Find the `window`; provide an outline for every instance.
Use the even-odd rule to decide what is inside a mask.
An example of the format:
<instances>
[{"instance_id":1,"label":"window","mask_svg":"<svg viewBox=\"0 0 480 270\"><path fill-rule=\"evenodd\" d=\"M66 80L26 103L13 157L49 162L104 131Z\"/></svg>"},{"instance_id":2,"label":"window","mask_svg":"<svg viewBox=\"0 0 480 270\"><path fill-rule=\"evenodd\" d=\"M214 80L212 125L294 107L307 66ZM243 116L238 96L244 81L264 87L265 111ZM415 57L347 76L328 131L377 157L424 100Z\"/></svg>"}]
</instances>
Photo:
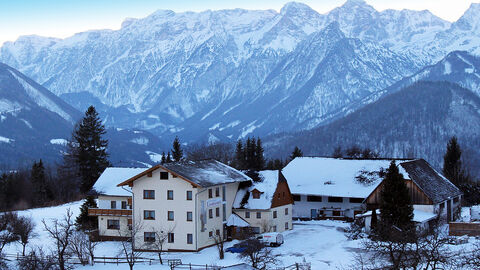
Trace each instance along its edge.
<instances>
[{"instance_id":1,"label":"window","mask_svg":"<svg viewBox=\"0 0 480 270\"><path fill-rule=\"evenodd\" d=\"M364 199L365 198L349 198L349 202L352 203L363 203Z\"/></svg>"},{"instance_id":2,"label":"window","mask_svg":"<svg viewBox=\"0 0 480 270\"><path fill-rule=\"evenodd\" d=\"M167 190L167 200L173 200L173 190Z\"/></svg>"},{"instance_id":3,"label":"window","mask_svg":"<svg viewBox=\"0 0 480 270\"><path fill-rule=\"evenodd\" d=\"M319 196L308 195L307 197L307 201L312 202L322 202L322 198L323 197Z\"/></svg>"},{"instance_id":4,"label":"window","mask_svg":"<svg viewBox=\"0 0 480 270\"><path fill-rule=\"evenodd\" d=\"M154 242L155 240L155 233L153 232L144 232L144 242Z\"/></svg>"},{"instance_id":5,"label":"window","mask_svg":"<svg viewBox=\"0 0 480 270\"><path fill-rule=\"evenodd\" d=\"M220 208L218 207L215 209L216 217L219 217L220 215Z\"/></svg>"},{"instance_id":6,"label":"window","mask_svg":"<svg viewBox=\"0 0 480 270\"><path fill-rule=\"evenodd\" d=\"M219 236L220 236L220 230L218 228L216 231L216 235Z\"/></svg>"},{"instance_id":7,"label":"window","mask_svg":"<svg viewBox=\"0 0 480 270\"><path fill-rule=\"evenodd\" d=\"M209 209L209 217L210 219L213 218L213 209Z\"/></svg>"},{"instance_id":8,"label":"window","mask_svg":"<svg viewBox=\"0 0 480 270\"><path fill-rule=\"evenodd\" d=\"M155 211L151 210L144 210L144 219L147 220L154 220L155 218Z\"/></svg>"},{"instance_id":9,"label":"window","mask_svg":"<svg viewBox=\"0 0 480 270\"><path fill-rule=\"evenodd\" d=\"M174 243L174 233L168 233L168 243Z\"/></svg>"},{"instance_id":10,"label":"window","mask_svg":"<svg viewBox=\"0 0 480 270\"><path fill-rule=\"evenodd\" d=\"M250 212L246 211L245 214L245 218L250 218Z\"/></svg>"},{"instance_id":11,"label":"window","mask_svg":"<svg viewBox=\"0 0 480 270\"><path fill-rule=\"evenodd\" d=\"M259 234L260 232L260 227L252 227L252 232L256 234Z\"/></svg>"},{"instance_id":12,"label":"window","mask_svg":"<svg viewBox=\"0 0 480 270\"><path fill-rule=\"evenodd\" d=\"M168 221L173 221L174 219L174 211L168 211Z\"/></svg>"},{"instance_id":13,"label":"window","mask_svg":"<svg viewBox=\"0 0 480 270\"><path fill-rule=\"evenodd\" d=\"M277 230L277 226L273 226L272 229L273 232L276 232Z\"/></svg>"},{"instance_id":14,"label":"window","mask_svg":"<svg viewBox=\"0 0 480 270\"><path fill-rule=\"evenodd\" d=\"M111 201L111 209L116 209L116 201Z\"/></svg>"},{"instance_id":15,"label":"window","mask_svg":"<svg viewBox=\"0 0 480 270\"><path fill-rule=\"evenodd\" d=\"M192 200L192 191L186 191L186 200Z\"/></svg>"},{"instance_id":16,"label":"window","mask_svg":"<svg viewBox=\"0 0 480 270\"><path fill-rule=\"evenodd\" d=\"M343 197L328 197L328 202L341 203L343 202Z\"/></svg>"},{"instance_id":17,"label":"window","mask_svg":"<svg viewBox=\"0 0 480 270\"><path fill-rule=\"evenodd\" d=\"M153 190L144 190L143 193L144 199L155 199L155 191Z\"/></svg>"},{"instance_id":18,"label":"window","mask_svg":"<svg viewBox=\"0 0 480 270\"><path fill-rule=\"evenodd\" d=\"M292 195L294 201L301 201L301 195L295 194Z\"/></svg>"},{"instance_id":19,"label":"window","mask_svg":"<svg viewBox=\"0 0 480 270\"><path fill-rule=\"evenodd\" d=\"M107 220L107 229L112 229L119 230L120 228L120 224L119 220Z\"/></svg>"},{"instance_id":20,"label":"window","mask_svg":"<svg viewBox=\"0 0 480 270\"><path fill-rule=\"evenodd\" d=\"M285 208L285 215L288 215L289 213L289 209L287 208Z\"/></svg>"},{"instance_id":21,"label":"window","mask_svg":"<svg viewBox=\"0 0 480 270\"><path fill-rule=\"evenodd\" d=\"M339 211L332 211L332 215L335 216L341 216L341 212Z\"/></svg>"},{"instance_id":22,"label":"window","mask_svg":"<svg viewBox=\"0 0 480 270\"><path fill-rule=\"evenodd\" d=\"M222 186L222 200L225 201L226 201L226 187L224 186Z\"/></svg>"},{"instance_id":23,"label":"window","mask_svg":"<svg viewBox=\"0 0 480 270\"><path fill-rule=\"evenodd\" d=\"M285 229L288 230L289 228L289 224L287 221L285 224Z\"/></svg>"},{"instance_id":24,"label":"window","mask_svg":"<svg viewBox=\"0 0 480 270\"><path fill-rule=\"evenodd\" d=\"M187 221L192 221L192 216L193 216L192 212L188 211L187 214Z\"/></svg>"},{"instance_id":25,"label":"window","mask_svg":"<svg viewBox=\"0 0 480 270\"><path fill-rule=\"evenodd\" d=\"M455 197L453 200L453 203L458 203L459 201L459 197Z\"/></svg>"},{"instance_id":26,"label":"window","mask_svg":"<svg viewBox=\"0 0 480 270\"><path fill-rule=\"evenodd\" d=\"M255 190L255 191L252 192L253 199L259 199L260 197L260 192Z\"/></svg>"},{"instance_id":27,"label":"window","mask_svg":"<svg viewBox=\"0 0 480 270\"><path fill-rule=\"evenodd\" d=\"M215 189L215 197L220 197L220 189L221 188L217 187Z\"/></svg>"},{"instance_id":28,"label":"window","mask_svg":"<svg viewBox=\"0 0 480 270\"><path fill-rule=\"evenodd\" d=\"M187 234L187 244L193 244L193 234Z\"/></svg>"},{"instance_id":29,"label":"window","mask_svg":"<svg viewBox=\"0 0 480 270\"><path fill-rule=\"evenodd\" d=\"M126 201L122 201L121 204L121 208L123 209L127 209L127 202Z\"/></svg>"},{"instance_id":30,"label":"window","mask_svg":"<svg viewBox=\"0 0 480 270\"><path fill-rule=\"evenodd\" d=\"M212 193L212 189L208 189L208 198L212 198L213 197Z\"/></svg>"},{"instance_id":31,"label":"window","mask_svg":"<svg viewBox=\"0 0 480 270\"><path fill-rule=\"evenodd\" d=\"M213 231L209 231L209 237L213 237Z\"/></svg>"},{"instance_id":32,"label":"window","mask_svg":"<svg viewBox=\"0 0 480 270\"><path fill-rule=\"evenodd\" d=\"M261 212L256 212L256 218L259 219L261 218Z\"/></svg>"},{"instance_id":33,"label":"window","mask_svg":"<svg viewBox=\"0 0 480 270\"><path fill-rule=\"evenodd\" d=\"M164 180L168 180L168 172L160 172L160 179Z\"/></svg>"},{"instance_id":34,"label":"window","mask_svg":"<svg viewBox=\"0 0 480 270\"><path fill-rule=\"evenodd\" d=\"M274 219L277 218L277 211L273 211L273 217Z\"/></svg>"}]
</instances>

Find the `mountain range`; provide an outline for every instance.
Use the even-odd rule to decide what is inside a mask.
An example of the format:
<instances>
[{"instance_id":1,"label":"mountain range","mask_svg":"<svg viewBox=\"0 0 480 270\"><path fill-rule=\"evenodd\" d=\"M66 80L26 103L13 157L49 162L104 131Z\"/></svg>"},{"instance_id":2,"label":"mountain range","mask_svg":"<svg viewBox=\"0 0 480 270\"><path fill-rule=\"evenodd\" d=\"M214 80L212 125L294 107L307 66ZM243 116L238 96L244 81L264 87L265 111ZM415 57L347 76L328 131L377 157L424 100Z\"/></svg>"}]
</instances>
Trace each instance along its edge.
<instances>
[{"instance_id":1,"label":"mountain range","mask_svg":"<svg viewBox=\"0 0 480 270\"><path fill-rule=\"evenodd\" d=\"M323 15L301 3L288 3L279 12L272 10L245 10L241 9L178 13L162 9L142 19L126 19L119 30L91 30L63 39L24 35L14 42L6 42L0 49L0 61L18 70L60 98L58 103L83 112L90 104L96 106L110 131L129 142L138 141L134 131L149 134L152 145L143 145L140 151L145 158L136 161L147 163L159 150L158 146L178 135L184 143L232 141L249 136L269 136L268 143L279 142L269 153L278 156L291 142L285 138L302 138L308 134L323 134L324 129L336 134L346 119L367 120L355 115L373 105L398 95L413 84L415 91L433 88L417 82L434 80L439 88L445 89L445 104L453 104L453 99L446 96L462 96L462 102L476 104L473 99L480 94L479 54L480 50L480 4L473 4L457 22L448 22L427 11L397 10L378 11L363 1L351 0ZM408 145L391 149L373 139L369 144L387 155L426 154L438 163L439 152L412 151ZM329 141L323 149L305 144L317 153L330 153L334 141ZM441 133L441 140L452 134L451 126L439 122ZM460 112L476 120L475 111L464 110ZM451 82L459 85L442 85L441 81ZM373 128L362 130L367 137ZM471 136L464 134L465 140L473 140ZM431 102L435 102L437 96L430 96ZM118 160L132 160L129 156ZM460 88L473 94L467 95ZM425 93L439 94L432 90ZM120 131L131 133L118 135Z\"/></svg>"}]
</instances>

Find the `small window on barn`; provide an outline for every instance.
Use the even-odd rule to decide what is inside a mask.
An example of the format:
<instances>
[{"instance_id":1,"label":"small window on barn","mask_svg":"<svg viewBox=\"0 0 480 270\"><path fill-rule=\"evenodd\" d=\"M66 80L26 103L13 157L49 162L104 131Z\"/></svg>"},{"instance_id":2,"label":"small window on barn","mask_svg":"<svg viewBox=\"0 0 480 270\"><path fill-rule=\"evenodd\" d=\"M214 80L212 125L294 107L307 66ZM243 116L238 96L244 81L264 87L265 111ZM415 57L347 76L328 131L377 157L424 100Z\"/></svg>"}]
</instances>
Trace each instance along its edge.
<instances>
[{"instance_id":1,"label":"small window on barn","mask_svg":"<svg viewBox=\"0 0 480 270\"><path fill-rule=\"evenodd\" d=\"M349 198L349 202L352 203L363 203L363 200L365 199L361 198Z\"/></svg>"},{"instance_id":2,"label":"small window on barn","mask_svg":"<svg viewBox=\"0 0 480 270\"><path fill-rule=\"evenodd\" d=\"M294 201L301 201L301 195L295 194L292 195Z\"/></svg>"},{"instance_id":3,"label":"small window on barn","mask_svg":"<svg viewBox=\"0 0 480 270\"><path fill-rule=\"evenodd\" d=\"M341 212L339 211L333 211L332 215L338 217L336 216L341 216Z\"/></svg>"},{"instance_id":4,"label":"small window on barn","mask_svg":"<svg viewBox=\"0 0 480 270\"><path fill-rule=\"evenodd\" d=\"M260 199L260 192L256 190L254 190L253 192L252 190L252 195L253 199Z\"/></svg>"},{"instance_id":5,"label":"small window on barn","mask_svg":"<svg viewBox=\"0 0 480 270\"><path fill-rule=\"evenodd\" d=\"M160 172L160 179L164 180L168 180L168 172Z\"/></svg>"},{"instance_id":6,"label":"small window on barn","mask_svg":"<svg viewBox=\"0 0 480 270\"><path fill-rule=\"evenodd\" d=\"M307 201L312 202L322 202L322 197L320 196L308 195L307 197Z\"/></svg>"},{"instance_id":7,"label":"small window on barn","mask_svg":"<svg viewBox=\"0 0 480 270\"><path fill-rule=\"evenodd\" d=\"M338 203L342 203L343 201L343 197L328 197L328 202Z\"/></svg>"}]
</instances>

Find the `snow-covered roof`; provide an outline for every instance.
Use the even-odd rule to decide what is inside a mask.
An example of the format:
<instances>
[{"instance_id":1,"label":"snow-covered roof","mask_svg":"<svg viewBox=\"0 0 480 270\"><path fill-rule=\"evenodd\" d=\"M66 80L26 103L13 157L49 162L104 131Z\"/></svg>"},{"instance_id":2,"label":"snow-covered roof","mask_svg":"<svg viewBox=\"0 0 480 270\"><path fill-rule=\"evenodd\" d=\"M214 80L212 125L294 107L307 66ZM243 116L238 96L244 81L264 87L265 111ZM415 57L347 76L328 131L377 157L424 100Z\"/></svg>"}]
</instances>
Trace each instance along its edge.
<instances>
[{"instance_id":1,"label":"snow-covered roof","mask_svg":"<svg viewBox=\"0 0 480 270\"><path fill-rule=\"evenodd\" d=\"M249 196L246 202L243 206L243 208L248 209L270 209L272 201L278 182L278 171L272 170L268 170L264 171L260 171L259 175L262 180L261 182L252 182L252 186L239 190L236 195L233 206L235 208L242 208L242 201L245 196ZM256 189L261 192L258 199L253 198L251 192Z\"/></svg>"},{"instance_id":2,"label":"snow-covered roof","mask_svg":"<svg viewBox=\"0 0 480 270\"><path fill-rule=\"evenodd\" d=\"M226 226L246 227L249 227L250 225L249 223L236 214L234 213L232 213L227 220Z\"/></svg>"},{"instance_id":3,"label":"snow-covered roof","mask_svg":"<svg viewBox=\"0 0 480 270\"><path fill-rule=\"evenodd\" d=\"M437 217L437 215L433 213L417 210L413 210L413 221L419 223L423 223L433 219ZM358 218L363 217L368 217L372 215L372 211L371 210L362 214L358 214L354 217ZM380 215L380 209L377 209L376 211L378 218Z\"/></svg>"},{"instance_id":4,"label":"snow-covered roof","mask_svg":"<svg viewBox=\"0 0 480 270\"><path fill-rule=\"evenodd\" d=\"M319 157L297 157L288 164L282 171L289 184L290 189L293 194L303 194L361 198L366 198L378 185L382 179L379 173L387 170L392 160L386 159L350 159ZM410 178L403 168L399 166L400 172L406 180Z\"/></svg>"},{"instance_id":5,"label":"snow-covered roof","mask_svg":"<svg viewBox=\"0 0 480 270\"><path fill-rule=\"evenodd\" d=\"M117 183L118 184L146 170L146 168L130 168L112 167L108 167L104 171L97 180L93 187L96 191L102 194L116 196L131 196L131 194L122 187L117 187Z\"/></svg>"}]
</instances>

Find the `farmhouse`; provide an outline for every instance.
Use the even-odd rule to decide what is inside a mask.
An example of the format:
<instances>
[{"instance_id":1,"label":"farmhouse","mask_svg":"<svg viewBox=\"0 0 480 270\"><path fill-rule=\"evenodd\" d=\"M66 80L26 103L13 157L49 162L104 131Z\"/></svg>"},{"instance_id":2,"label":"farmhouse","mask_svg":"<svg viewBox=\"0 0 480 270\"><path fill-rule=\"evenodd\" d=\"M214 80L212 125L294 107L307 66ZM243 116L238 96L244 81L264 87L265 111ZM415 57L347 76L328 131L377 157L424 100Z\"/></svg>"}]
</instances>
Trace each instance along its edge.
<instances>
[{"instance_id":1,"label":"farmhouse","mask_svg":"<svg viewBox=\"0 0 480 270\"><path fill-rule=\"evenodd\" d=\"M424 159L417 159L411 161L401 162L400 166L405 173L402 173L410 193L410 197L414 210L414 221L417 222L417 226L426 227L429 221L438 215L448 222L454 220L455 214L460 212L462 196L462 192L453 184L429 165ZM380 194L382 187L382 183L380 183L365 200L368 209L378 209L380 201Z\"/></svg>"},{"instance_id":2,"label":"farmhouse","mask_svg":"<svg viewBox=\"0 0 480 270\"><path fill-rule=\"evenodd\" d=\"M247 182L247 185L243 184L239 189L236 195L233 206L234 217L227 223L228 229L228 236L232 238L242 238L242 235L237 235L245 229L250 230L254 233L275 232L281 232L292 229L292 209L293 199L286 179L277 171L260 171L260 181Z\"/></svg>"},{"instance_id":3,"label":"farmhouse","mask_svg":"<svg viewBox=\"0 0 480 270\"><path fill-rule=\"evenodd\" d=\"M160 235L165 235L165 242L162 246L163 251L196 251L215 244L213 237L217 234L225 238L226 231L224 225L232 213L232 207L240 182L250 181L249 177L231 167L214 160L206 160L202 161L184 161L157 165L138 174L122 182L118 186L130 187L133 194L133 213L132 218L133 226L139 229L139 236L135 237L135 249L152 250L158 250L158 246L154 245Z\"/></svg>"},{"instance_id":4,"label":"farmhouse","mask_svg":"<svg viewBox=\"0 0 480 270\"><path fill-rule=\"evenodd\" d=\"M293 212L293 218L298 219L322 219L326 218L335 219L353 219L355 215L363 213L366 210L363 202L368 195L372 193L381 181L384 171L389 167L391 160L385 159L365 159L361 160L323 157L297 157L288 164L281 172L288 182L294 199ZM401 169L404 175L406 173Z\"/></svg>"},{"instance_id":5,"label":"farmhouse","mask_svg":"<svg viewBox=\"0 0 480 270\"><path fill-rule=\"evenodd\" d=\"M106 168L96 182L93 188L100 193L97 199L97 204L98 208L92 208L88 210L90 216L98 216L98 233L100 240L112 240L121 239L123 235L127 232L132 221L132 193L127 189L121 187L117 187L117 184L122 181L130 178L144 171L146 169L138 168Z\"/></svg>"}]
</instances>

